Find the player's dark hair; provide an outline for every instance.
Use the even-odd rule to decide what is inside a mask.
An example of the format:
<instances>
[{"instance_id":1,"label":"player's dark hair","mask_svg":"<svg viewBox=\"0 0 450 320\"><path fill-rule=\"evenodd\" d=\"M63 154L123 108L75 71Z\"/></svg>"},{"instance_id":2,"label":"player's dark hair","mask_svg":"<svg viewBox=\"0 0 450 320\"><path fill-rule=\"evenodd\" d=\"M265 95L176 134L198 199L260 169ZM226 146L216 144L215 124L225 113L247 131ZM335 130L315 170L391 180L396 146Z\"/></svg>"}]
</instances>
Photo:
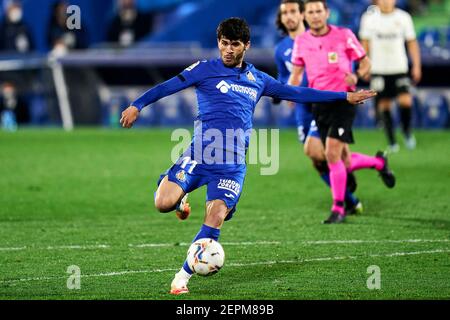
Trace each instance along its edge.
<instances>
[{"instance_id":1,"label":"player's dark hair","mask_svg":"<svg viewBox=\"0 0 450 320\"><path fill-rule=\"evenodd\" d=\"M306 5L306 4L311 3L313 3L318 2L323 3L325 9L328 9L327 2L326 0L305 0L305 7Z\"/></svg>"},{"instance_id":2,"label":"player's dark hair","mask_svg":"<svg viewBox=\"0 0 450 320\"><path fill-rule=\"evenodd\" d=\"M282 35L286 35L288 34L288 30L285 27L281 21L281 8L280 8L282 4L291 3L296 3L299 5L299 9L302 14L304 11L304 2L301 0L282 0L279 5L276 20L276 25L282 34Z\"/></svg>"},{"instance_id":3,"label":"player's dark hair","mask_svg":"<svg viewBox=\"0 0 450 320\"><path fill-rule=\"evenodd\" d=\"M241 41L246 45L250 40L250 29L246 21L240 18L232 17L221 22L217 29L217 38L219 41L222 37L233 41Z\"/></svg>"}]
</instances>

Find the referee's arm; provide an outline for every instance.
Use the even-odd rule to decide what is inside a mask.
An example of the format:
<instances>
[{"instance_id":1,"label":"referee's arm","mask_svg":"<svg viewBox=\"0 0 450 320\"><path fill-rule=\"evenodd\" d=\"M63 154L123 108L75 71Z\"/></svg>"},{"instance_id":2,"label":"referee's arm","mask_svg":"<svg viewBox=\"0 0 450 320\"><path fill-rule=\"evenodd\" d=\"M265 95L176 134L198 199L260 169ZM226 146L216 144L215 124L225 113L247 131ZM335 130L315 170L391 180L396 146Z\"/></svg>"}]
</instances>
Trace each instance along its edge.
<instances>
[{"instance_id":1,"label":"referee's arm","mask_svg":"<svg viewBox=\"0 0 450 320\"><path fill-rule=\"evenodd\" d=\"M363 48L366 53L366 57L364 58L368 58L370 55L370 41L367 39L361 39L360 42ZM369 81L370 79L371 68L370 59L369 61L369 65L368 69L366 73L362 74L359 73L359 68L357 75L362 79L365 81ZM361 68L361 63L360 66Z\"/></svg>"},{"instance_id":2,"label":"referee's arm","mask_svg":"<svg viewBox=\"0 0 450 320\"><path fill-rule=\"evenodd\" d=\"M299 66L294 64L293 67L293 68L288 81L288 84L294 86L299 86L303 79L304 68L303 66Z\"/></svg>"},{"instance_id":3,"label":"referee's arm","mask_svg":"<svg viewBox=\"0 0 450 320\"><path fill-rule=\"evenodd\" d=\"M371 62L367 54L359 61L359 66L357 71L356 72L357 76L362 79L366 79L369 77L371 69Z\"/></svg>"}]
</instances>

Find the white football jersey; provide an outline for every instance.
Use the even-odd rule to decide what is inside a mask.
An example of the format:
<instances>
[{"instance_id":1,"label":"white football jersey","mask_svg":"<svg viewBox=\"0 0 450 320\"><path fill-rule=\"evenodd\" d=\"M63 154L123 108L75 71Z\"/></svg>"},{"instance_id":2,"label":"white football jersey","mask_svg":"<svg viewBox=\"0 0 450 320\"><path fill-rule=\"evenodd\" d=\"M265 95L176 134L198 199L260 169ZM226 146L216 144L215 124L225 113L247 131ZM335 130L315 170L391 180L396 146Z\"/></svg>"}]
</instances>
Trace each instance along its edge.
<instances>
[{"instance_id":1,"label":"white football jersey","mask_svg":"<svg viewBox=\"0 0 450 320\"><path fill-rule=\"evenodd\" d=\"M391 13L387 14L382 14L378 7L372 6L362 15L359 35L361 40L368 40L370 44L369 49L372 66L371 73L383 75L406 73L408 72L408 59L405 47L405 42L416 39L416 36L411 16L406 12L397 8Z\"/></svg>"}]
</instances>

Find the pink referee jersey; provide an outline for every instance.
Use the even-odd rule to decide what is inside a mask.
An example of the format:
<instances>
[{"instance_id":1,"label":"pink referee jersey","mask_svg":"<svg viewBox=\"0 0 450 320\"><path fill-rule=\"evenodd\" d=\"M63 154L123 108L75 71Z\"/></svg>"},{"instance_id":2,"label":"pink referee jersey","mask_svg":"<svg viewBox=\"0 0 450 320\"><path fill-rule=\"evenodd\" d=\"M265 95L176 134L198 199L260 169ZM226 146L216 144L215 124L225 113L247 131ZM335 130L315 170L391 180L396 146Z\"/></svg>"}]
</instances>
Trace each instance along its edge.
<instances>
[{"instance_id":1,"label":"pink referee jersey","mask_svg":"<svg viewBox=\"0 0 450 320\"><path fill-rule=\"evenodd\" d=\"M329 32L322 36L315 36L311 34L310 30L295 38L292 56L292 64L299 66L304 67L308 76L309 87L316 89L334 91L354 91L356 87L350 87L346 84L345 79L346 73L352 73L352 62L361 60L366 54L363 48L351 30L329 25Z\"/></svg>"}]
</instances>

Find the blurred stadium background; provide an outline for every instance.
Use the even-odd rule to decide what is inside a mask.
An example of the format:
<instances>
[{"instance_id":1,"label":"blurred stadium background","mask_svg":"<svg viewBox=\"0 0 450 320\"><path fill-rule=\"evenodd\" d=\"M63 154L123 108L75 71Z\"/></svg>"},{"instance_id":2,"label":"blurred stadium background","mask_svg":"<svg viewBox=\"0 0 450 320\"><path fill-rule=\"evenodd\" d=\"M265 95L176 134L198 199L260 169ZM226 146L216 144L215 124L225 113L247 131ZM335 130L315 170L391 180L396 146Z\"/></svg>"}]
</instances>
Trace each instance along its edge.
<instances>
[{"instance_id":1,"label":"blurred stadium background","mask_svg":"<svg viewBox=\"0 0 450 320\"><path fill-rule=\"evenodd\" d=\"M62 126L69 130L75 126L90 126L117 127L120 112L140 93L155 84L176 74L185 67L198 60L217 56L215 28L222 19L231 16L240 16L247 19L252 29L252 46L247 59L271 75L277 76L273 55L274 47L280 36L275 28L274 23L279 1L201 0L184 1L180 0L74 0L62 2L55 0L25 0L19 1L1 0L2 41L0 55L0 81L3 93L13 87L19 102L15 111L20 126ZM398 0L398 6L412 12L423 58L423 80L415 90L414 123L415 128L440 129L449 127L450 75L450 0ZM137 125L144 126L191 126L196 111L194 90L187 90L181 94L162 100L153 107L145 109ZM368 0L329 0L332 16L331 23L349 27L357 34L361 15L372 2ZM256 126L294 127L294 118L290 109L272 105L271 100L263 99L256 110L255 121ZM81 30L70 31L58 25L58 13L67 18L65 10L68 5L77 5L81 10ZM134 4L138 9L139 14L132 27L119 27L116 17L120 7ZM21 3L23 10L22 28L6 30L7 10L13 3ZM360 108L355 126L371 128L375 126L373 101ZM14 33L28 34L26 42L20 37L14 37Z\"/></svg>"}]
</instances>

